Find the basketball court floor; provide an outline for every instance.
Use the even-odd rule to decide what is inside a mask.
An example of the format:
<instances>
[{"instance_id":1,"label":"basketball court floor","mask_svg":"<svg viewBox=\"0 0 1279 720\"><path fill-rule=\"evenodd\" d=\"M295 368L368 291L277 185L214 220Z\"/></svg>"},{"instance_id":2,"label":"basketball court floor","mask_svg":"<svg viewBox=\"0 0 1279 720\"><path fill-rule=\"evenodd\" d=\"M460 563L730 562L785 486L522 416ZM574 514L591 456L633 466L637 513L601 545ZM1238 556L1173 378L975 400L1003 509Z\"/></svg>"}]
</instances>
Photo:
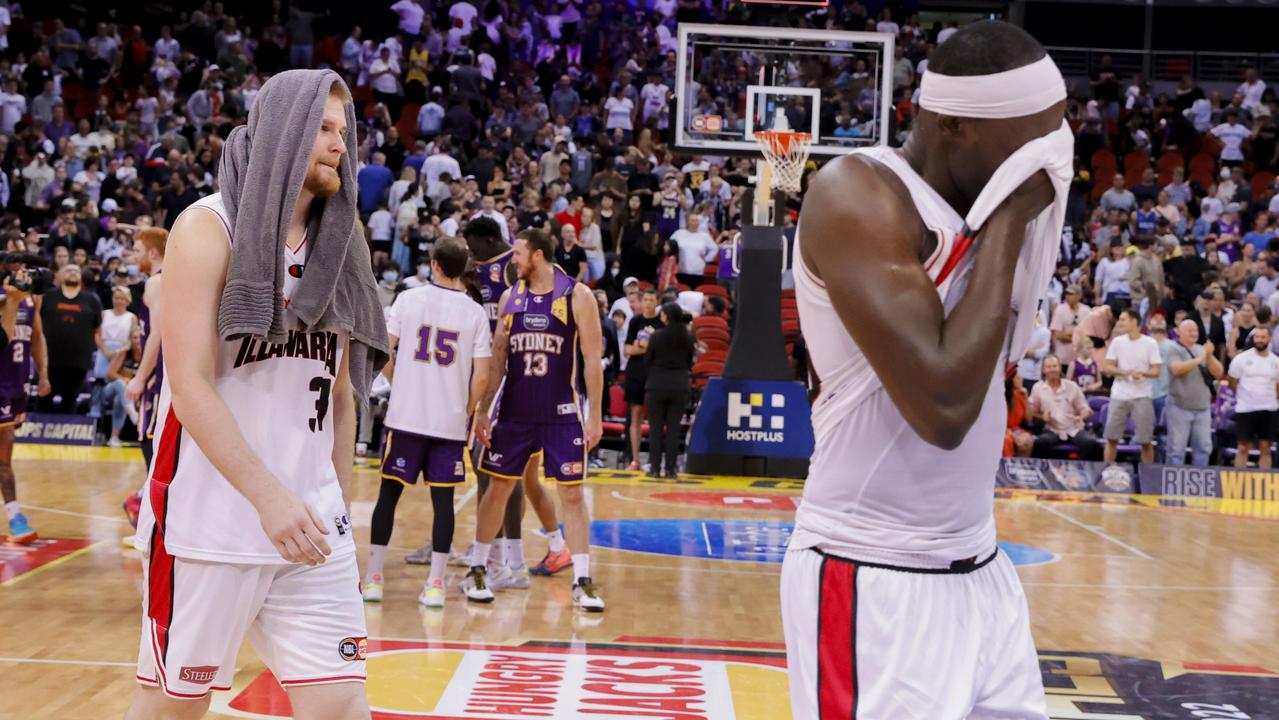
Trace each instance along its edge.
<instances>
[{"instance_id":1,"label":"basketball court floor","mask_svg":"<svg viewBox=\"0 0 1279 720\"><path fill-rule=\"evenodd\" d=\"M448 607L441 612L421 609L415 600L426 569L400 560L429 534L430 509L426 494L407 493L397 519L384 604L368 605L369 695L377 718L635 718L783 720L789 717L778 591L780 561L801 484L791 481L689 476L673 484L619 471L600 471L587 488L595 521L592 552L608 610L601 616L573 612L568 577L534 578L528 591L505 590L491 607L468 605L455 587L462 569L450 569ZM1001 491L996 506L1001 542L1017 563L1028 595L1052 719L1279 718L1279 508L1261 503L1183 507L1146 497ZM31 547L0 544L0 718L91 720L121 717L133 692L142 576L141 557L120 543L129 530L118 503L144 480L138 451L18 446L16 464L21 497L43 539ZM272 718L288 716L286 697L246 645L233 691L215 694L213 717ZM358 474L354 512L358 540L365 543L378 476L367 468ZM474 483L458 492L458 546L474 531ZM534 560L546 550L529 513L525 553Z\"/></svg>"}]
</instances>

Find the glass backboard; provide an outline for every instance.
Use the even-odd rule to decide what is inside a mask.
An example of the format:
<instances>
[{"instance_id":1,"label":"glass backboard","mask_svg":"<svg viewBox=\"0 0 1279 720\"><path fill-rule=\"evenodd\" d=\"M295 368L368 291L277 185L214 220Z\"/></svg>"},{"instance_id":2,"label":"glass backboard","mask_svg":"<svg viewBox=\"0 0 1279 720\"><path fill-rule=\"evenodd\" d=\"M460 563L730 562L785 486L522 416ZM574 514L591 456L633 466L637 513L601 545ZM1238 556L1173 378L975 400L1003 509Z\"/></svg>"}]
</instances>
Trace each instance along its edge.
<instances>
[{"instance_id":1,"label":"glass backboard","mask_svg":"<svg viewBox=\"0 0 1279 720\"><path fill-rule=\"evenodd\" d=\"M883 144L888 137L891 106L891 85L894 38L891 34L783 28L681 23L678 27L678 44L675 113L675 146L682 151L700 154L758 154L755 131L784 129L807 132L814 138L811 153L815 156L837 156L860 147Z\"/></svg>"}]
</instances>

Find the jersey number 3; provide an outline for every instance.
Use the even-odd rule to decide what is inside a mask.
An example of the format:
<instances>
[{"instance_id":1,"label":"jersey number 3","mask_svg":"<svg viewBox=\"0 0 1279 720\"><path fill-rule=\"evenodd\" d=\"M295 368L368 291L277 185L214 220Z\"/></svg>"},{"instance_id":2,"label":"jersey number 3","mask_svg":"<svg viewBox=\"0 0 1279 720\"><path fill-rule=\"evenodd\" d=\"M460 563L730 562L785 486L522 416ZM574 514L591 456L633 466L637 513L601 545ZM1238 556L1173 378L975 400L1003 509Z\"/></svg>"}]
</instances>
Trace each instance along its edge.
<instances>
[{"instance_id":1,"label":"jersey number 3","mask_svg":"<svg viewBox=\"0 0 1279 720\"><path fill-rule=\"evenodd\" d=\"M311 379L309 386L310 391L320 393L315 404L316 416L307 420L309 428L312 432L323 431L323 424L326 418L330 400L332 381L326 377L318 376Z\"/></svg>"}]
</instances>

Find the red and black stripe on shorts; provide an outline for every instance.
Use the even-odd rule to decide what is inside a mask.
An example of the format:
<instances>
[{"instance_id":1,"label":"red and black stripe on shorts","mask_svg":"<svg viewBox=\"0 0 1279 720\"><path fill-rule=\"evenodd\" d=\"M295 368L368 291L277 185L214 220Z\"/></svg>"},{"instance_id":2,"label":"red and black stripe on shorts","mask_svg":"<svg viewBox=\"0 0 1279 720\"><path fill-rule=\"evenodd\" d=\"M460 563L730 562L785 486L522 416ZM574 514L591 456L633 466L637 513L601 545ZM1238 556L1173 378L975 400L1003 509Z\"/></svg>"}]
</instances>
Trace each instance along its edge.
<instances>
[{"instance_id":1,"label":"red and black stripe on shorts","mask_svg":"<svg viewBox=\"0 0 1279 720\"><path fill-rule=\"evenodd\" d=\"M182 430L181 425L170 407L156 453L153 472L148 485L149 496L155 520L151 535L148 574L148 616L153 622L154 631L153 638L158 673L162 682L174 609L174 558L167 550L164 541L167 524L168 492L177 467Z\"/></svg>"},{"instance_id":2,"label":"red and black stripe on shorts","mask_svg":"<svg viewBox=\"0 0 1279 720\"><path fill-rule=\"evenodd\" d=\"M818 621L818 698L819 720L851 720L856 717L858 694L856 659L857 577L859 563L828 555L823 557L820 573Z\"/></svg>"}]
</instances>

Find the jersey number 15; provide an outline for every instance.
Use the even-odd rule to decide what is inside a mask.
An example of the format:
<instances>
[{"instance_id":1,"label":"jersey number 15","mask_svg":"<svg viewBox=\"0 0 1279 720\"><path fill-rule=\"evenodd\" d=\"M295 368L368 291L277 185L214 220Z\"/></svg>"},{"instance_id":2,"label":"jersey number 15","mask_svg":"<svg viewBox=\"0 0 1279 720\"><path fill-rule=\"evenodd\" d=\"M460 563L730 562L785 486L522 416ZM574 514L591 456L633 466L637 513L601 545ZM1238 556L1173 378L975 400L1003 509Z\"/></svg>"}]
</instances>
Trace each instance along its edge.
<instances>
[{"instance_id":1,"label":"jersey number 15","mask_svg":"<svg viewBox=\"0 0 1279 720\"><path fill-rule=\"evenodd\" d=\"M428 325L422 325L418 331L419 344L414 356L414 360L427 363L434 362L442 367L450 367L457 359L456 345L461 333L456 331L433 327ZM434 347L431 341L434 333Z\"/></svg>"}]
</instances>

